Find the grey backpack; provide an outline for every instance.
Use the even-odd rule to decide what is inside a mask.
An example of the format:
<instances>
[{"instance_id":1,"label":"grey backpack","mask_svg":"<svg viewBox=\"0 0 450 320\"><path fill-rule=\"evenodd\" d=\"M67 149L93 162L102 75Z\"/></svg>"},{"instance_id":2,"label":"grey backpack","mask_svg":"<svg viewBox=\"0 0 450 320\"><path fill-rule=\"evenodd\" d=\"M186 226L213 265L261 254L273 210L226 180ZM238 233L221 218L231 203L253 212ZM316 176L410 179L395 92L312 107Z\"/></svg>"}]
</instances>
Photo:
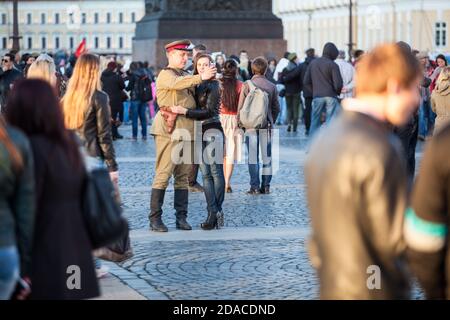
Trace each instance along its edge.
<instances>
[{"instance_id":1,"label":"grey backpack","mask_svg":"<svg viewBox=\"0 0 450 320\"><path fill-rule=\"evenodd\" d=\"M248 129L257 129L266 128L268 124L268 119L269 97L268 93L261 89L255 86L251 80L246 82L248 85L250 90L239 113L239 120L243 128Z\"/></svg>"}]
</instances>

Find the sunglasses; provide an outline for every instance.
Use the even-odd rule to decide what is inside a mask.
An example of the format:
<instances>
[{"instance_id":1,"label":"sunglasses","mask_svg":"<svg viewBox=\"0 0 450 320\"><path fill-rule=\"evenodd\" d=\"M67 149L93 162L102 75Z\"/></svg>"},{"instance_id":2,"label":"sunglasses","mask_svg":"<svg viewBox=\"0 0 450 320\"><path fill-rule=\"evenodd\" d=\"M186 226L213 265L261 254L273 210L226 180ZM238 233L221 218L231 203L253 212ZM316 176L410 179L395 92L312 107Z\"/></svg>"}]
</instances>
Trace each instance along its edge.
<instances>
[{"instance_id":1,"label":"sunglasses","mask_svg":"<svg viewBox=\"0 0 450 320\"><path fill-rule=\"evenodd\" d=\"M8 59L2 59L2 62L8 63L11 61Z\"/></svg>"}]
</instances>

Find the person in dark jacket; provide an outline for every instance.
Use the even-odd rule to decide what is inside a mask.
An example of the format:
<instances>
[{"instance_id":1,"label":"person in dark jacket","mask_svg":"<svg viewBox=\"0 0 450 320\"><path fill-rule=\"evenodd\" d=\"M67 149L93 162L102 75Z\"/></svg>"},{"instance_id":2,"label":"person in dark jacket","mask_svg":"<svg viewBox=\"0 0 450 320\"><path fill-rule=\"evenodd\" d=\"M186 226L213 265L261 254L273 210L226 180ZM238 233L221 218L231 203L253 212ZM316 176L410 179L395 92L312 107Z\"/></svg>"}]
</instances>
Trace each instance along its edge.
<instances>
[{"instance_id":1,"label":"person in dark jacket","mask_svg":"<svg viewBox=\"0 0 450 320\"><path fill-rule=\"evenodd\" d=\"M202 82L196 89L195 93L197 105L197 109L190 109L176 106L172 108L172 112L184 115L190 119L202 121L202 151L203 157L200 165L200 169L202 173L204 185L204 191L207 203L207 207L208 215L204 223L201 224L201 228L205 230L209 230L223 226L223 222L224 216L222 206L224 200L225 188L225 182L223 169L224 143L224 135L220 120L220 86L218 81L213 78ZM194 60L194 75L198 74L203 75L205 70L214 62L209 54L198 54ZM214 148L215 153L209 152L203 152L208 148Z\"/></svg>"},{"instance_id":2,"label":"person in dark jacket","mask_svg":"<svg viewBox=\"0 0 450 320\"><path fill-rule=\"evenodd\" d=\"M409 275L406 268L405 249L402 233L403 221L407 203L407 173L400 142L391 131L390 124L402 125L415 110L415 105L419 100L418 86L421 72L418 62L415 58L403 52L394 44L387 44L376 48L358 63L357 74L356 99L346 99L343 104L344 110L332 123L319 133L310 150L305 168L308 198L313 230L310 245L310 258L320 277L320 298L325 299L407 299L409 295Z\"/></svg>"},{"instance_id":3,"label":"person in dark jacket","mask_svg":"<svg viewBox=\"0 0 450 320\"><path fill-rule=\"evenodd\" d=\"M450 255L448 249L450 245L449 235L450 199L450 163L449 159L450 131L450 125L447 125L434 136L427 147L425 153L414 189L412 200L412 207L407 211L404 233L405 239L408 246L408 259L412 269L425 293L427 299L450 299L450 286L449 282L450 268Z\"/></svg>"},{"instance_id":4,"label":"person in dark jacket","mask_svg":"<svg viewBox=\"0 0 450 320\"><path fill-rule=\"evenodd\" d=\"M312 107L313 95L312 88L310 84L309 85L303 84L302 88L304 101L305 101L304 117L305 129L305 133L307 137L310 131L312 111ZM315 51L312 47L305 52L306 56L305 61L301 65L301 81L303 82L304 79L309 66L315 58Z\"/></svg>"},{"instance_id":5,"label":"person in dark jacket","mask_svg":"<svg viewBox=\"0 0 450 320\"><path fill-rule=\"evenodd\" d=\"M282 82L285 86L285 95L288 113L288 126L287 131L290 132L293 128L293 132L297 132L297 128L298 124L300 109L302 104L301 102L302 80L301 76L302 70L302 66L297 64L297 53L292 53L288 55L289 64L283 71L280 77Z\"/></svg>"},{"instance_id":6,"label":"person in dark jacket","mask_svg":"<svg viewBox=\"0 0 450 320\"><path fill-rule=\"evenodd\" d=\"M102 88L104 92L108 94L110 103L111 110L112 124L112 134L114 140L123 138L124 137L118 133L118 128L123 121L123 110L124 94L125 84L123 79L117 72L117 64L113 61L108 63L107 69L103 72L101 76Z\"/></svg>"},{"instance_id":7,"label":"person in dark jacket","mask_svg":"<svg viewBox=\"0 0 450 320\"><path fill-rule=\"evenodd\" d=\"M338 56L339 52L337 48L334 44L329 42L325 44L322 57L314 60L309 66L304 79L304 84L307 86L312 86L313 95L312 108L312 118L310 130L310 134L313 135L321 127L321 122L322 114L326 112L326 122L328 122L338 113L340 106L338 97L341 93L343 85L343 81L340 71L339 66L334 62Z\"/></svg>"},{"instance_id":8,"label":"person in dark jacket","mask_svg":"<svg viewBox=\"0 0 450 320\"><path fill-rule=\"evenodd\" d=\"M56 299L60 300L93 298L99 295L99 289L96 277L88 232L83 219L81 198L86 177L85 171L74 134L65 129L63 118L59 102L51 86L43 80L33 79L18 83L11 95L6 115L8 122L21 129L29 138L33 152L36 196L36 218L34 226L34 236L31 269L31 299ZM74 291L67 285L72 266L77 266L81 273L79 288Z\"/></svg>"},{"instance_id":9,"label":"person in dark jacket","mask_svg":"<svg viewBox=\"0 0 450 320\"><path fill-rule=\"evenodd\" d=\"M418 138L419 128L419 115L418 111L419 109L420 103L417 103L416 107L416 111L412 114L407 122L401 126L394 127L394 133L400 138L403 148L405 158L407 162L407 166L410 185L411 187L414 179L416 163L415 155ZM401 41L396 44L404 52L413 56L411 47L406 43ZM425 84L426 80L424 78L421 84ZM417 90L419 91L419 85Z\"/></svg>"},{"instance_id":10,"label":"person in dark jacket","mask_svg":"<svg viewBox=\"0 0 450 320\"><path fill-rule=\"evenodd\" d=\"M274 58L272 58L268 60L268 67L265 75L267 79L276 85L277 83L277 82L274 77L277 64L277 60Z\"/></svg>"},{"instance_id":11,"label":"person in dark jacket","mask_svg":"<svg viewBox=\"0 0 450 320\"><path fill-rule=\"evenodd\" d=\"M29 281L31 270L31 258L35 211L35 202L33 156L29 141L23 133L9 125L5 124L2 116L0 116L0 226L0 300L8 300L12 295L20 276Z\"/></svg>"},{"instance_id":12,"label":"person in dark jacket","mask_svg":"<svg viewBox=\"0 0 450 320\"><path fill-rule=\"evenodd\" d=\"M0 110L3 114L6 110L6 106L8 101L8 97L9 93L13 86L15 81L23 78L23 74L14 67L15 56L12 54L6 54L2 59L0 74Z\"/></svg>"},{"instance_id":13,"label":"person in dark jacket","mask_svg":"<svg viewBox=\"0 0 450 320\"><path fill-rule=\"evenodd\" d=\"M126 90L130 92L130 105L132 117L132 138L136 141L138 134L138 118L141 124L141 129L142 139L145 140L147 139L147 112L146 112L149 107L148 101L143 101L140 95L139 90L140 86L139 82L149 77L148 73L146 71L143 66L140 62L133 62L130 66L129 82Z\"/></svg>"}]
</instances>

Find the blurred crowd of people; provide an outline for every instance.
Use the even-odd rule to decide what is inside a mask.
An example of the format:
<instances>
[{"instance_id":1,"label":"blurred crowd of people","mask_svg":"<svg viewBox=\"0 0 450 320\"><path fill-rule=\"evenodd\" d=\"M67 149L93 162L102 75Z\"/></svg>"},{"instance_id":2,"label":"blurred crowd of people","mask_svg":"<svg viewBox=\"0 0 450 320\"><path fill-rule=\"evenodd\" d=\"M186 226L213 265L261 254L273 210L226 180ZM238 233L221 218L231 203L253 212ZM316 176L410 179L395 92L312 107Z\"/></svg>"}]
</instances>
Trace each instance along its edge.
<instances>
[{"instance_id":1,"label":"blurred crowd of people","mask_svg":"<svg viewBox=\"0 0 450 320\"><path fill-rule=\"evenodd\" d=\"M305 171L313 233L311 240L311 261L318 271L322 298L407 298L409 294L409 268L413 270L428 298L450 298L446 277L449 271L447 250L450 207L450 70L445 55L431 60L427 53L412 50L407 43L384 44L368 52L357 50L351 60L331 42L325 44L320 58L311 47L302 62L296 52L288 52L279 60L260 56L253 58L244 50L228 57L222 52L210 53L204 45L181 40L165 45L168 67L156 71L145 62L132 62L127 69L117 60L86 53L66 59L48 54L20 54L14 51L3 56L0 77L0 266L0 299L83 299L99 296L97 277L102 274L101 262L94 258L83 218L81 199L87 177L80 148L96 161L97 167L108 169L113 184L118 185L119 170L113 141L124 138L119 129L127 116L131 121L133 141L139 138L147 140L149 123L156 147L156 163L150 202L150 230L157 232L169 231L162 219L165 194L170 178L174 178L174 203L177 230L192 230L188 220L189 192L205 192L206 217L200 228L207 230L223 227L225 216L223 205L225 194L233 192L231 181L234 165L242 160L242 145L256 158L248 162L249 196L271 194L272 166L272 137L277 125L287 125L287 131L295 134L302 125L311 141ZM78 265L83 271L81 291L67 288L67 266ZM419 177L415 182L415 152L418 139L429 140ZM180 157L193 156L199 131L201 139L201 161L175 162L172 151L183 145ZM381 288L367 286L367 268L377 266L381 273ZM203 178L203 186L197 182L199 169Z\"/></svg>"}]
</instances>

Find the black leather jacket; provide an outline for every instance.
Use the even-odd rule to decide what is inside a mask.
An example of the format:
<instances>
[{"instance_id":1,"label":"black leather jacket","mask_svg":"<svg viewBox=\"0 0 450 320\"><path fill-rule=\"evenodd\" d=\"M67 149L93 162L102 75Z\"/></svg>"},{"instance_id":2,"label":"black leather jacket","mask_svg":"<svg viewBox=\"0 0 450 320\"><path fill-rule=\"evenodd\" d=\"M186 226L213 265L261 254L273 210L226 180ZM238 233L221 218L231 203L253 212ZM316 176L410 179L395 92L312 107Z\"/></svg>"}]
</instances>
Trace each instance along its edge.
<instances>
[{"instance_id":1,"label":"black leather jacket","mask_svg":"<svg viewBox=\"0 0 450 320\"><path fill-rule=\"evenodd\" d=\"M220 115L220 85L218 81L214 80L208 80L210 81L205 81L198 85L195 92L195 96L197 104L197 109L189 109L186 115L187 118L198 120L202 121L203 130L213 127L221 129L220 120L219 113Z\"/></svg>"},{"instance_id":2,"label":"black leather jacket","mask_svg":"<svg viewBox=\"0 0 450 320\"><path fill-rule=\"evenodd\" d=\"M86 112L84 125L77 133L83 142L90 156L99 158L105 161L109 171L113 172L118 170L118 166L115 157L115 152L112 140L111 123L111 113L109 105L109 99L107 94L101 91L97 91L94 95L92 104L91 105Z\"/></svg>"},{"instance_id":3,"label":"black leather jacket","mask_svg":"<svg viewBox=\"0 0 450 320\"><path fill-rule=\"evenodd\" d=\"M310 244L311 261L318 271L320 282L320 295L324 299L404 299L409 297L408 276L404 256L406 249L402 234L404 214L406 209L407 187L406 165L402 156L400 142L391 132L388 126L362 113L345 111L319 134L310 151L305 168L305 173L313 232ZM369 288L368 284L375 284L378 277L380 288Z\"/></svg>"}]
</instances>

